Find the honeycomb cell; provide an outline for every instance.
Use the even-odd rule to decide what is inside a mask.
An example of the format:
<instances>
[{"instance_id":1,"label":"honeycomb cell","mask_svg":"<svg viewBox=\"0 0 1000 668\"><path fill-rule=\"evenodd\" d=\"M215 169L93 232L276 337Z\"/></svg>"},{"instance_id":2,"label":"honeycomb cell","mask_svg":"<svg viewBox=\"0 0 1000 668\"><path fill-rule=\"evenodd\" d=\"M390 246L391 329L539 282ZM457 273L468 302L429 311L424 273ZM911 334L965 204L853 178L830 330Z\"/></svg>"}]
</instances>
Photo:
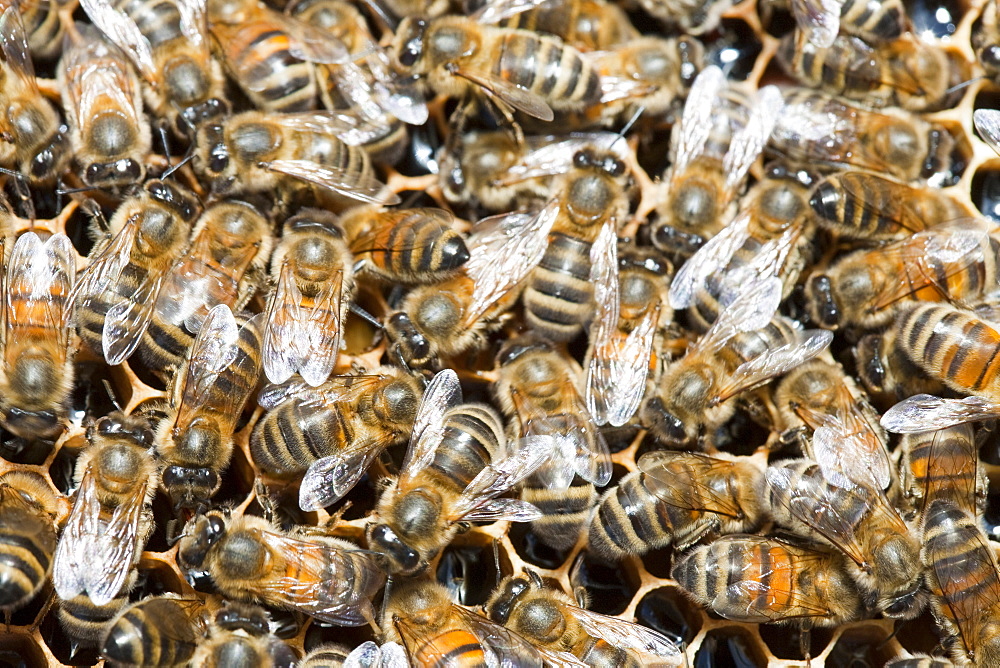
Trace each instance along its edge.
<instances>
[{"instance_id":1,"label":"honeycomb cell","mask_svg":"<svg viewBox=\"0 0 1000 668\"><path fill-rule=\"evenodd\" d=\"M677 587L662 587L645 594L636 608L636 621L662 633L677 644L690 644L701 630L702 622L702 613Z\"/></svg>"},{"instance_id":2,"label":"honeycomb cell","mask_svg":"<svg viewBox=\"0 0 1000 668\"><path fill-rule=\"evenodd\" d=\"M932 38L946 38L951 36L955 33L962 18L962 6L955 0L906 0L904 4L907 14L911 20L914 32L925 39Z\"/></svg>"},{"instance_id":3,"label":"honeycomb cell","mask_svg":"<svg viewBox=\"0 0 1000 668\"><path fill-rule=\"evenodd\" d=\"M936 624L930 612L926 611L918 617L912 620L896 622L895 636L901 645L912 653L919 652L930 653L939 646L940 638Z\"/></svg>"},{"instance_id":4,"label":"honeycomb cell","mask_svg":"<svg viewBox=\"0 0 1000 668\"><path fill-rule=\"evenodd\" d=\"M731 78L737 80L746 80L753 70L757 58L763 49L759 38L745 21L738 19L723 19L712 42L706 53L707 61L718 66Z\"/></svg>"},{"instance_id":5,"label":"honeycomb cell","mask_svg":"<svg viewBox=\"0 0 1000 668\"><path fill-rule=\"evenodd\" d=\"M515 550L522 559L531 565L547 569L555 569L565 562L571 550L558 550L547 545L532 532L529 523L514 523L509 530L508 535Z\"/></svg>"},{"instance_id":6,"label":"honeycomb cell","mask_svg":"<svg viewBox=\"0 0 1000 668\"><path fill-rule=\"evenodd\" d=\"M672 547L650 551L641 557L642 563L647 572L656 577L666 579L670 579L670 571L673 562L674 552Z\"/></svg>"},{"instance_id":7,"label":"honeycomb cell","mask_svg":"<svg viewBox=\"0 0 1000 668\"><path fill-rule=\"evenodd\" d=\"M888 644L888 634L878 627L870 626L855 626L845 630L837 641L827 658L828 664L848 668L878 668L885 665L887 661L894 657L894 652Z\"/></svg>"},{"instance_id":8,"label":"honeycomb cell","mask_svg":"<svg viewBox=\"0 0 1000 668\"><path fill-rule=\"evenodd\" d=\"M758 639L746 629L738 627L729 626L707 632L694 658L694 668L757 668L767 664L767 656Z\"/></svg>"},{"instance_id":9,"label":"honeycomb cell","mask_svg":"<svg viewBox=\"0 0 1000 668\"><path fill-rule=\"evenodd\" d=\"M432 120L420 126L412 126L408 128L410 140L409 144L401 160L397 162L396 169L404 175L413 177L431 174L437 174L439 168L436 155L442 143L433 121Z\"/></svg>"},{"instance_id":10,"label":"honeycomb cell","mask_svg":"<svg viewBox=\"0 0 1000 668\"><path fill-rule=\"evenodd\" d=\"M1000 163L993 162L982 166L977 169L973 177L971 187L971 194L972 202L982 214L993 221L1000 222Z\"/></svg>"},{"instance_id":11,"label":"honeycomb cell","mask_svg":"<svg viewBox=\"0 0 1000 668\"><path fill-rule=\"evenodd\" d=\"M491 542L481 545L451 546L442 553L436 569L436 579L451 590L453 600L467 606L478 606L485 603L502 576L498 571L499 544Z\"/></svg>"},{"instance_id":12,"label":"honeycomb cell","mask_svg":"<svg viewBox=\"0 0 1000 668\"><path fill-rule=\"evenodd\" d=\"M638 589L634 579L626 568L608 566L592 560L585 552L580 554L573 567L573 586L582 586L586 589L591 602L590 609L608 615L620 615L628 606Z\"/></svg>"},{"instance_id":13,"label":"honeycomb cell","mask_svg":"<svg viewBox=\"0 0 1000 668\"><path fill-rule=\"evenodd\" d=\"M792 660L803 660L807 658L807 654L811 657L822 653L832 638L833 632L828 629L812 629L803 633L793 627L769 624L758 625L758 632L770 653L777 658Z\"/></svg>"},{"instance_id":14,"label":"honeycomb cell","mask_svg":"<svg viewBox=\"0 0 1000 668\"><path fill-rule=\"evenodd\" d=\"M0 637L0 668L31 668L37 666L45 665L45 656L43 651L29 635L6 634Z\"/></svg>"}]
</instances>

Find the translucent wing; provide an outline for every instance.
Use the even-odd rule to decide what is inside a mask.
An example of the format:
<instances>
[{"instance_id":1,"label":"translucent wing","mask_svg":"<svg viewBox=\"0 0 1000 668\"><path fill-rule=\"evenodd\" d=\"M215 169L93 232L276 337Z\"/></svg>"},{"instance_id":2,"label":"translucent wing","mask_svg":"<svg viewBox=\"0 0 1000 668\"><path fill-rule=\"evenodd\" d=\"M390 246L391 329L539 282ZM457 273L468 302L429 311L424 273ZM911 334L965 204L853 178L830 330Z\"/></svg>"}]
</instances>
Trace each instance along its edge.
<instances>
[{"instance_id":1,"label":"translucent wing","mask_svg":"<svg viewBox=\"0 0 1000 668\"><path fill-rule=\"evenodd\" d=\"M491 0L470 15L472 19L482 24L496 24L504 20L551 2L551 0Z\"/></svg>"},{"instance_id":2,"label":"translucent wing","mask_svg":"<svg viewBox=\"0 0 1000 668\"><path fill-rule=\"evenodd\" d=\"M384 49L373 42L368 45L367 50L370 54L365 60L376 81L375 93L383 109L405 123L416 125L421 125L427 121L428 111L423 93L418 83L419 77L399 77L393 71L390 58Z\"/></svg>"},{"instance_id":3,"label":"translucent wing","mask_svg":"<svg viewBox=\"0 0 1000 668\"><path fill-rule=\"evenodd\" d=\"M210 398L218 382L219 378L236 359L239 352L238 344L239 329L229 306L219 305L212 309L192 344L186 366L182 368L181 375L178 379L182 386L175 427L181 429L185 428Z\"/></svg>"},{"instance_id":4,"label":"translucent wing","mask_svg":"<svg viewBox=\"0 0 1000 668\"><path fill-rule=\"evenodd\" d=\"M653 451L643 455L637 462L638 468L645 475L644 486L655 496L666 505L696 512L709 512L719 515L735 518L745 514L731 496L717 489L714 481L732 478L736 469L732 461L720 459L697 453L684 453L672 451ZM698 494L683 494L677 492L676 479L678 468L673 464L682 459L684 469L690 470L694 473L689 482Z\"/></svg>"},{"instance_id":5,"label":"translucent wing","mask_svg":"<svg viewBox=\"0 0 1000 668\"><path fill-rule=\"evenodd\" d=\"M299 490L299 507L305 511L314 511L330 506L353 488L365 473L379 453L389 444L385 442L366 443L361 446L354 446L330 456L320 458L311 464L302 479Z\"/></svg>"},{"instance_id":6,"label":"translucent wing","mask_svg":"<svg viewBox=\"0 0 1000 668\"><path fill-rule=\"evenodd\" d=\"M494 655L499 666L503 668L542 668L544 661L534 646L520 635L475 613L457 605L453 605L453 613L460 617L469 631L478 638L484 649Z\"/></svg>"},{"instance_id":7,"label":"translucent wing","mask_svg":"<svg viewBox=\"0 0 1000 668\"><path fill-rule=\"evenodd\" d=\"M380 646L372 641L366 641L351 651L344 661L343 668L408 668L409 664L405 651L399 643L389 642Z\"/></svg>"},{"instance_id":8,"label":"translucent wing","mask_svg":"<svg viewBox=\"0 0 1000 668\"><path fill-rule=\"evenodd\" d=\"M78 276L71 300L75 304L80 301L85 301L106 291L118 281L130 257L138 227L139 213L130 217L119 232L98 255L90 259L87 266Z\"/></svg>"},{"instance_id":9,"label":"translucent wing","mask_svg":"<svg viewBox=\"0 0 1000 668\"><path fill-rule=\"evenodd\" d=\"M683 171L687 166L703 149L711 133L713 112L718 96L727 83L721 70L713 65L705 68L700 72L691 87L683 112L674 153L672 170L675 174Z\"/></svg>"},{"instance_id":10,"label":"translucent wing","mask_svg":"<svg viewBox=\"0 0 1000 668\"><path fill-rule=\"evenodd\" d=\"M498 178L497 184L505 186L536 178L542 178L566 173L572 166L573 156L581 149L594 145L613 151L623 159L627 159L628 144L623 141L618 143L619 135L606 132L581 133L564 138L549 136L539 138L541 144L524 153L520 159L509 167L506 172ZM525 141L532 146L534 138L530 138ZM619 143L622 148L616 150Z\"/></svg>"},{"instance_id":11,"label":"translucent wing","mask_svg":"<svg viewBox=\"0 0 1000 668\"><path fill-rule=\"evenodd\" d=\"M961 399L946 399L921 393L896 404L881 417L881 424L886 430L895 433L915 433L945 428L968 422L984 421L1000 417L1000 403L980 397L972 396Z\"/></svg>"},{"instance_id":12,"label":"translucent wing","mask_svg":"<svg viewBox=\"0 0 1000 668\"><path fill-rule=\"evenodd\" d=\"M825 477L836 485L845 486L842 477L856 484L865 485L877 490L886 490L891 482L891 466L885 444L880 435L868 421L864 413L852 403L847 410L838 412L837 416L827 416L824 425L815 430L811 447L811 455L820 465Z\"/></svg>"},{"instance_id":13,"label":"translucent wing","mask_svg":"<svg viewBox=\"0 0 1000 668\"><path fill-rule=\"evenodd\" d=\"M623 389L631 387L628 383L637 381L634 377L627 379L615 375L618 365L612 356L616 351L614 345L619 333L620 300L618 275L617 240L614 221L603 226L591 248L590 255L591 266L590 279L594 287L595 314L591 323L589 335L593 352L587 369L586 392L587 406L597 424L606 424L609 420L607 401L613 397L615 382L622 382ZM644 373L642 378L644 390L645 378ZM631 418L631 413L623 419ZM615 415L616 420L621 416Z\"/></svg>"},{"instance_id":14,"label":"translucent wing","mask_svg":"<svg viewBox=\"0 0 1000 668\"><path fill-rule=\"evenodd\" d=\"M594 612L575 606L565 606L589 635L601 639L615 647L633 650L642 654L673 659L680 665L684 658L682 653L676 644L662 634L638 624Z\"/></svg>"},{"instance_id":15,"label":"translucent wing","mask_svg":"<svg viewBox=\"0 0 1000 668\"><path fill-rule=\"evenodd\" d=\"M457 374L452 369L445 369L435 375L425 390L418 409L408 448L400 469L399 488L406 488L415 475L429 466L434 458L434 454L444 435L446 414L452 408L462 402L461 388Z\"/></svg>"},{"instance_id":16,"label":"translucent wing","mask_svg":"<svg viewBox=\"0 0 1000 668\"><path fill-rule=\"evenodd\" d=\"M597 424L625 425L635 413L645 392L660 306L658 306L643 317L633 330L626 335L618 331L606 338L591 333L592 354L587 369L586 385L588 409Z\"/></svg>"},{"instance_id":17,"label":"translucent wing","mask_svg":"<svg viewBox=\"0 0 1000 668\"><path fill-rule=\"evenodd\" d=\"M548 244L548 237L559 211L559 204L553 199L541 210L535 214L523 213L505 214L485 219L477 223L466 243L470 256L464 267L466 273L473 281L475 286L465 322L469 324L475 322L498 300L523 280L540 263Z\"/></svg>"},{"instance_id":18,"label":"translucent wing","mask_svg":"<svg viewBox=\"0 0 1000 668\"><path fill-rule=\"evenodd\" d=\"M552 121L554 117L552 109L544 99L531 91L525 88L505 80L487 71L470 71L455 67L450 70L452 74L464 78L480 87L494 96L498 100L530 116L545 121Z\"/></svg>"},{"instance_id":19,"label":"translucent wing","mask_svg":"<svg viewBox=\"0 0 1000 668\"><path fill-rule=\"evenodd\" d=\"M207 23L206 0L173 0L180 15L180 28L187 40L194 45L207 48L208 42L205 36L207 32Z\"/></svg>"},{"instance_id":20,"label":"translucent wing","mask_svg":"<svg viewBox=\"0 0 1000 668\"><path fill-rule=\"evenodd\" d=\"M259 404L266 409L271 410L285 401L296 399L306 408L330 406L343 402L353 402L363 394L369 393L386 378L381 375L346 375L331 377L319 387L313 388L302 381L292 380L279 384L268 384L262 390L259 397Z\"/></svg>"},{"instance_id":21,"label":"translucent wing","mask_svg":"<svg viewBox=\"0 0 1000 668\"><path fill-rule=\"evenodd\" d=\"M92 539L101 533L100 515L101 507L97 497L96 483L92 471L89 467L83 477L73 506L57 546L53 562L52 581L57 594L63 600L68 600L86 591L90 576L87 571L92 567Z\"/></svg>"},{"instance_id":22,"label":"translucent wing","mask_svg":"<svg viewBox=\"0 0 1000 668\"><path fill-rule=\"evenodd\" d=\"M914 233L927 229L929 223L936 222L926 220L919 207L904 200L898 210L887 210L887 207L882 205L879 199L873 199L869 194L869 188L879 177L863 172L847 172L839 175L838 185L843 191L842 196L845 200L845 204L865 213L869 216L877 216L884 220L890 220L898 226L900 233L904 230Z\"/></svg>"},{"instance_id":23,"label":"translucent wing","mask_svg":"<svg viewBox=\"0 0 1000 668\"><path fill-rule=\"evenodd\" d=\"M159 77L152 53L152 47L148 39L143 35L135 21L126 13L114 7L109 0L80 0L81 6L93 22L109 40L128 55L144 78L151 83L157 82Z\"/></svg>"},{"instance_id":24,"label":"translucent wing","mask_svg":"<svg viewBox=\"0 0 1000 668\"><path fill-rule=\"evenodd\" d=\"M112 366L123 363L136 349L151 320L163 278L162 274L143 281L131 297L115 304L109 309L105 317L102 336L102 344L104 356L107 363Z\"/></svg>"},{"instance_id":25,"label":"translucent wing","mask_svg":"<svg viewBox=\"0 0 1000 668\"><path fill-rule=\"evenodd\" d=\"M773 378L784 374L819 354L829 346L833 337L832 332L825 330L807 330L800 333L796 340L775 348L769 349L763 353L739 365L721 386L713 401L721 402L737 394L753 388Z\"/></svg>"},{"instance_id":26,"label":"translucent wing","mask_svg":"<svg viewBox=\"0 0 1000 668\"><path fill-rule=\"evenodd\" d=\"M137 98L130 75L130 65L122 56L122 51L104 42L97 31L89 25L76 24L82 40L65 52L61 62L67 74L67 84L63 90L69 99L67 112L75 116L76 127L90 127L91 119L103 113L108 106L126 115L129 122L138 125L145 122L135 104Z\"/></svg>"},{"instance_id":27,"label":"translucent wing","mask_svg":"<svg viewBox=\"0 0 1000 668\"><path fill-rule=\"evenodd\" d=\"M101 530L91 537L91 551L85 569L87 582L86 588L91 601L96 605L107 605L117 596L125 582L139 549L139 527L145 499L147 481L143 480L141 484L135 483L132 491L113 512L107 523L101 523Z\"/></svg>"},{"instance_id":28,"label":"translucent wing","mask_svg":"<svg viewBox=\"0 0 1000 668\"><path fill-rule=\"evenodd\" d=\"M733 136L723 162L723 172L726 176L725 191L731 198L743 182L748 171L762 151L770 136L784 105L782 96L778 88L772 85L761 88L755 96L746 125L739 129Z\"/></svg>"},{"instance_id":29,"label":"translucent wing","mask_svg":"<svg viewBox=\"0 0 1000 668\"><path fill-rule=\"evenodd\" d=\"M735 254L749 238L749 228L753 213L745 209L728 225L710 239L685 262L671 282L669 293L670 306L678 310L690 307L694 303L697 292L705 285L708 278L723 271L729 264Z\"/></svg>"},{"instance_id":30,"label":"translucent wing","mask_svg":"<svg viewBox=\"0 0 1000 668\"><path fill-rule=\"evenodd\" d=\"M524 438L513 453L483 469L467 486L453 506L448 518L454 521L476 518L476 511L485 506L487 502L508 491L535 471L552 454L553 442L551 438L541 437ZM494 505L490 519L505 519L493 514L502 507ZM523 506L508 504L507 509L524 510Z\"/></svg>"},{"instance_id":31,"label":"translucent wing","mask_svg":"<svg viewBox=\"0 0 1000 668\"><path fill-rule=\"evenodd\" d=\"M350 61L351 57L347 47L329 31L319 28L299 19L276 12L268 11L268 19L280 24L290 39L289 53L296 58L314 63L333 64L344 63Z\"/></svg>"},{"instance_id":32,"label":"translucent wing","mask_svg":"<svg viewBox=\"0 0 1000 668\"><path fill-rule=\"evenodd\" d=\"M791 5L798 27L810 42L818 48L824 49L832 46L839 32L840 26L840 17L844 0L792 0Z\"/></svg>"},{"instance_id":33,"label":"translucent wing","mask_svg":"<svg viewBox=\"0 0 1000 668\"><path fill-rule=\"evenodd\" d=\"M776 313L781 300L782 286L781 281L775 277L752 276L735 297L720 313L709 329L695 344L698 350L718 351L734 336L740 333L752 331L765 327Z\"/></svg>"},{"instance_id":34,"label":"translucent wing","mask_svg":"<svg viewBox=\"0 0 1000 668\"><path fill-rule=\"evenodd\" d=\"M974 121L975 127L979 134L988 145L996 152L1000 155L1000 110L988 109L979 109L974 112Z\"/></svg>"},{"instance_id":35,"label":"translucent wing","mask_svg":"<svg viewBox=\"0 0 1000 668\"><path fill-rule=\"evenodd\" d=\"M351 146L359 146L370 142L383 136L385 131L382 126L369 123L354 116L341 113L316 111L275 115L276 122L294 132L311 133L331 136Z\"/></svg>"},{"instance_id":36,"label":"translucent wing","mask_svg":"<svg viewBox=\"0 0 1000 668\"><path fill-rule=\"evenodd\" d=\"M5 8L0 16L0 50L6 63L22 83L32 91L39 91L27 40L27 36L17 4L12 4Z\"/></svg>"},{"instance_id":37,"label":"translucent wing","mask_svg":"<svg viewBox=\"0 0 1000 668\"><path fill-rule=\"evenodd\" d=\"M400 203L399 197L395 193L385 192L386 186L372 177L367 183L360 183L342 170L320 164L307 160L275 160L270 162L259 164L263 168L302 180L333 191L348 197L369 203L391 205Z\"/></svg>"}]
</instances>

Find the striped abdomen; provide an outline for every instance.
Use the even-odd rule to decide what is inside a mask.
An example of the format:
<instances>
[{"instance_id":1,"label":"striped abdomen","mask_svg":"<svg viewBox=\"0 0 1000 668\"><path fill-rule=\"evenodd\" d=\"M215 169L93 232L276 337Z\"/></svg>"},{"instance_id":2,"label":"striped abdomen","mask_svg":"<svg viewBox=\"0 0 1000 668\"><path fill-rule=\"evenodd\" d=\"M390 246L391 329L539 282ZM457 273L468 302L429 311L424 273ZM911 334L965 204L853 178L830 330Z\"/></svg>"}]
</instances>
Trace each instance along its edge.
<instances>
[{"instance_id":1,"label":"striped abdomen","mask_svg":"<svg viewBox=\"0 0 1000 668\"><path fill-rule=\"evenodd\" d=\"M398 281L421 283L432 282L443 277L449 272L458 268L468 257L468 250L461 235L452 229L440 210L415 208L388 210L376 213L363 214L357 226L365 228L357 234L351 234L351 247L356 259L364 258L373 264L376 271ZM345 226L349 231L352 226L350 222L345 222Z\"/></svg>"},{"instance_id":2,"label":"striped abdomen","mask_svg":"<svg viewBox=\"0 0 1000 668\"><path fill-rule=\"evenodd\" d=\"M940 380L956 391L993 397L998 396L1000 372L1000 336L996 329L969 312L961 311L948 304L931 303L919 305L900 318L900 344L911 360L932 377Z\"/></svg>"},{"instance_id":3,"label":"striped abdomen","mask_svg":"<svg viewBox=\"0 0 1000 668\"><path fill-rule=\"evenodd\" d=\"M533 271L523 297L526 319L531 327L551 340L564 341L573 338L592 315L594 287L590 279L590 257L591 243L580 239L559 233L550 234L548 247L540 263Z\"/></svg>"},{"instance_id":4,"label":"striped abdomen","mask_svg":"<svg viewBox=\"0 0 1000 668\"><path fill-rule=\"evenodd\" d=\"M902 435L900 444L903 454L901 465L907 493L918 500L944 498L971 513L977 512L977 488L981 485L977 472L977 461L978 453L971 425L967 423L936 431Z\"/></svg>"},{"instance_id":5,"label":"striped abdomen","mask_svg":"<svg viewBox=\"0 0 1000 668\"><path fill-rule=\"evenodd\" d=\"M177 38L184 38L181 28L181 15L174 0L118 0L115 4L117 8L129 15L136 23L140 32L149 42L154 49Z\"/></svg>"},{"instance_id":6,"label":"striped abdomen","mask_svg":"<svg viewBox=\"0 0 1000 668\"><path fill-rule=\"evenodd\" d=\"M530 530L545 544L557 550L567 550L575 545L589 520L598 497L596 490L591 483L570 486L567 490L553 490L543 487L531 487L527 484L522 488L521 499L534 505L543 513L543 517L532 522Z\"/></svg>"},{"instance_id":7,"label":"striped abdomen","mask_svg":"<svg viewBox=\"0 0 1000 668\"><path fill-rule=\"evenodd\" d=\"M55 58L59 53L62 47L64 29L59 14L62 3L49 0L24 0L17 4L27 34L29 48L33 57L37 59L46 59Z\"/></svg>"},{"instance_id":8,"label":"striped abdomen","mask_svg":"<svg viewBox=\"0 0 1000 668\"><path fill-rule=\"evenodd\" d=\"M285 476L303 472L316 460L333 454L346 444L355 444L355 430L347 413L353 414L353 408L338 406L315 407L308 399L292 397L264 415L256 425L250 439L250 448L254 463L266 474Z\"/></svg>"},{"instance_id":9,"label":"striped abdomen","mask_svg":"<svg viewBox=\"0 0 1000 668\"><path fill-rule=\"evenodd\" d=\"M493 456L500 451L504 440L502 423L494 411L486 406L474 404L464 404L448 412L444 422L444 435L427 472L434 476L438 485L449 487L454 493L461 493L470 482L492 462Z\"/></svg>"},{"instance_id":10,"label":"striped abdomen","mask_svg":"<svg viewBox=\"0 0 1000 668\"><path fill-rule=\"evenodd\" d=\"M861 37L871 44L897 39L907 29L908 21L905 8L900 0L846 0L841 8L840 24L843 31Z\"/></svg>"},{"instance_id":11,"label":"striped abdomen","mask_svg":"<svg viewBox=\"0 0 1000 668\"><path fill-rule=\"evenodd\" d=\"M607 491L601 499L591 521L587 546L608 561L618 561L631 554L641 555L648 551L665 547L671 543L677 514L683 514L683 509L669 507L652 494L643 483L643 473L633 472L621 480L617 486Z\"/></svg>"},{"instance_id":12,"label":"striped abdomen","mask_svg":"<svg viewBox=\"0 0 1000 668\"><path fill-rule=\"evenodd\" d=\"M212 29L222 45L227 64L240 86L257 107L271 111L285 112L308 111L316 108L318 93L313 65L297 58L291 52L291 39L277 25L257 20L237 26L225 24L213 25Z\"/></svg>"},{"instance_id":13,"label":"striped abdomen","mask_svg":"<svg viewBox=\"0 0 1000 668\"><path fill-rule=\"evenodd\" d=\"M825 91L850 98L863 100L869 106L884 106L890 103L893 93L890 85L884 82L891 81L880 58L862 57L850 39L841 36L829 48L820 48L810 43L803 33L795 31L782 38L777 51L777 58L785 70L804 84L813 87L822 87Z\"/></svg>"},{"instance_id":14,"label":"striped abdomen","mask_svg":"<svg viewBox=\"0 0 1000 668\"><path fill-rule=\"evenodd\" d=\"M194 653L198 642L194 626L185 609L197 605L192 601L181 602L173 599L156 597L134 604L118 618L110 629L102 647L102 655L117 664L159 666L171 666L186 665Z\"/></svg>"},{"instance_id":15,"label":"striped abdomen","mask_svg":"<svg viewBox=\"0 0 1000 668\"><path fill-rule=\"evenodd\" d=\"M486 651L476 636L469 631L461 628L456 628L443 631L432 638L419 635L416 646L407 645L408 656L412 665L418 665L427 668L481 668L490 664L487 660Z\"/></svg>"},{"instance_id":16,"label":"striped abdomen","mask_svg":"<svg viewBox=\"0 0 1000 668\"><path fill-rule=\"evenodd\" d=\"M0 611L13 611L25 605L43 586L50 571L56 544L56 534L51 521L46 518L36 509L26 503L17 491L4 489L0 509Z\"/></svg>"}]
</instances>

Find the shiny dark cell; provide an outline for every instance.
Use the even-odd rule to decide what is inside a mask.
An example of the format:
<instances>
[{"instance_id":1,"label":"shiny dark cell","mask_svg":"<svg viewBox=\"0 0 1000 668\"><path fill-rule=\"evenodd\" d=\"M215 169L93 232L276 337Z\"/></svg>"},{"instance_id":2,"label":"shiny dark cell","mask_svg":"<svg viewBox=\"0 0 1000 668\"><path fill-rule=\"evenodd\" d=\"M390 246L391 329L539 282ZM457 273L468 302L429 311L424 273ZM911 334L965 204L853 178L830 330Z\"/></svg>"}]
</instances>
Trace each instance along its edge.
<instances>
[{"instance_id":1,"label":"shiny dark cell","mask_svg":"<svg viewBox=\"0 0 1000 668\"><path fill-rule=\"evenodd\" d=\"M767 660L756 648L753 640L734 628L724 629L707 634L695 657L694 668L755 668L767 664Z\"/></svg>"},{"instance_id":2,"label":"shiny dark cell","mask_svg":"<svg viewBox=\"0 0 1000 668\"><path fill-rule=\"evenodd\" d=\"M453 599L464 605L477 606L486 602L500 578L497 572L492 543L481 545L445 549L437 568L437 580L451 589Z\"/></svg>"},{"instance_id":3,"label":"shiny dark cell","mask_svg":"<svg viewBox=\"0 0 1000 668\"><path fill-rule=\"evenodd\" d=\"M680 591L665 588L655 590L643 597L636 609L636 621L661 633L678 645L689 643L696 637L701 625L700 621L701 613L695 609L684 599Z\"/></svg>"},{"instance_id":4,"label":"shiny dark cell","mask_svg":"<svg viewBox=\"0 0 1000 668\"><path fill-rule=\"evenodd\" d=\"M635 592L626 577L621 568L607 566L591 561L583 555L575 568L576 576L573 586L583 586L588 592L591 603L590 607L593 611L609 615L617 615L622 613L627 607Z\"/></svg>"}]
</instances>

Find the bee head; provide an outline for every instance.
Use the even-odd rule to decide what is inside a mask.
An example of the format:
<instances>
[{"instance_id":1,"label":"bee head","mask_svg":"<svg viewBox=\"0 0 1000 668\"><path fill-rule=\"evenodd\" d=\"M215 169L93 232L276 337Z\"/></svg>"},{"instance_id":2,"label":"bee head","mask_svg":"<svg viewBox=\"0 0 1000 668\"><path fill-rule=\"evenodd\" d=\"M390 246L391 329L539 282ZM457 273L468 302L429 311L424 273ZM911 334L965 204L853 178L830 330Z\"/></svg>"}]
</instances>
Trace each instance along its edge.
<instances>
[{"instance_id":1,"label":"bee head","mask_svg":"<svg viewBox=\"0 0 1000 668\"><path fill-rule=\"evenodd\" d=\"M130 158L123 158L118 160L105 163L93 163L87 166L83 175L83 180L87 185L101 187L113 187L131 184L139 182L143 179L145 170L141 164Z\"/></svg>"},{"instance_id":2,"label":"bee head","mask_svg":"<svg viewBox=\"0 0 1000 668\"><path fill-rule=\"evenodd\" d=\"M506 625L514 609L531 589L531 584L525 575L511 576L499 584L494 595L485 607L485 612L490 619L499 624Z\"/></svg>"},{"instance_id":3,"label":"bee head","mask_svg":"<svg viewBox=\"0 0 1000 668\"><path fill-rule=\"evenodd\" d=\"M203 565L211 548L222 539L226 532L226 523L222 514L217 511L212 511L207 514L196 516L191 521L180 540L178 555L183 566L187 568L198 568Z\"/></svg>"},{"instance_id":4,"label":"bee head","mask_svg":"<svg viewBox=\"0 0 1000 668\"><path fill-rule=\"evenodd\" d=\"M390 569L394 572L407 575L420 571L424 564L418 552L408 545L386 523L369 524L366 534L369 549L384 555L391 564Z\"/></svg>"},{"instance_id":5,"label":"bee head","mask_svg":"<svg viewBox=\"0 0 1000 668\"><path fill-rule=\"evenodd\" d=\"M396 33L395 46L395 52L399 65L405 70L412 69L423 56L425 48L424 42L428 24L426 19L414 17L407 17L400 24Z\"/></svg>"}]
</instances>

